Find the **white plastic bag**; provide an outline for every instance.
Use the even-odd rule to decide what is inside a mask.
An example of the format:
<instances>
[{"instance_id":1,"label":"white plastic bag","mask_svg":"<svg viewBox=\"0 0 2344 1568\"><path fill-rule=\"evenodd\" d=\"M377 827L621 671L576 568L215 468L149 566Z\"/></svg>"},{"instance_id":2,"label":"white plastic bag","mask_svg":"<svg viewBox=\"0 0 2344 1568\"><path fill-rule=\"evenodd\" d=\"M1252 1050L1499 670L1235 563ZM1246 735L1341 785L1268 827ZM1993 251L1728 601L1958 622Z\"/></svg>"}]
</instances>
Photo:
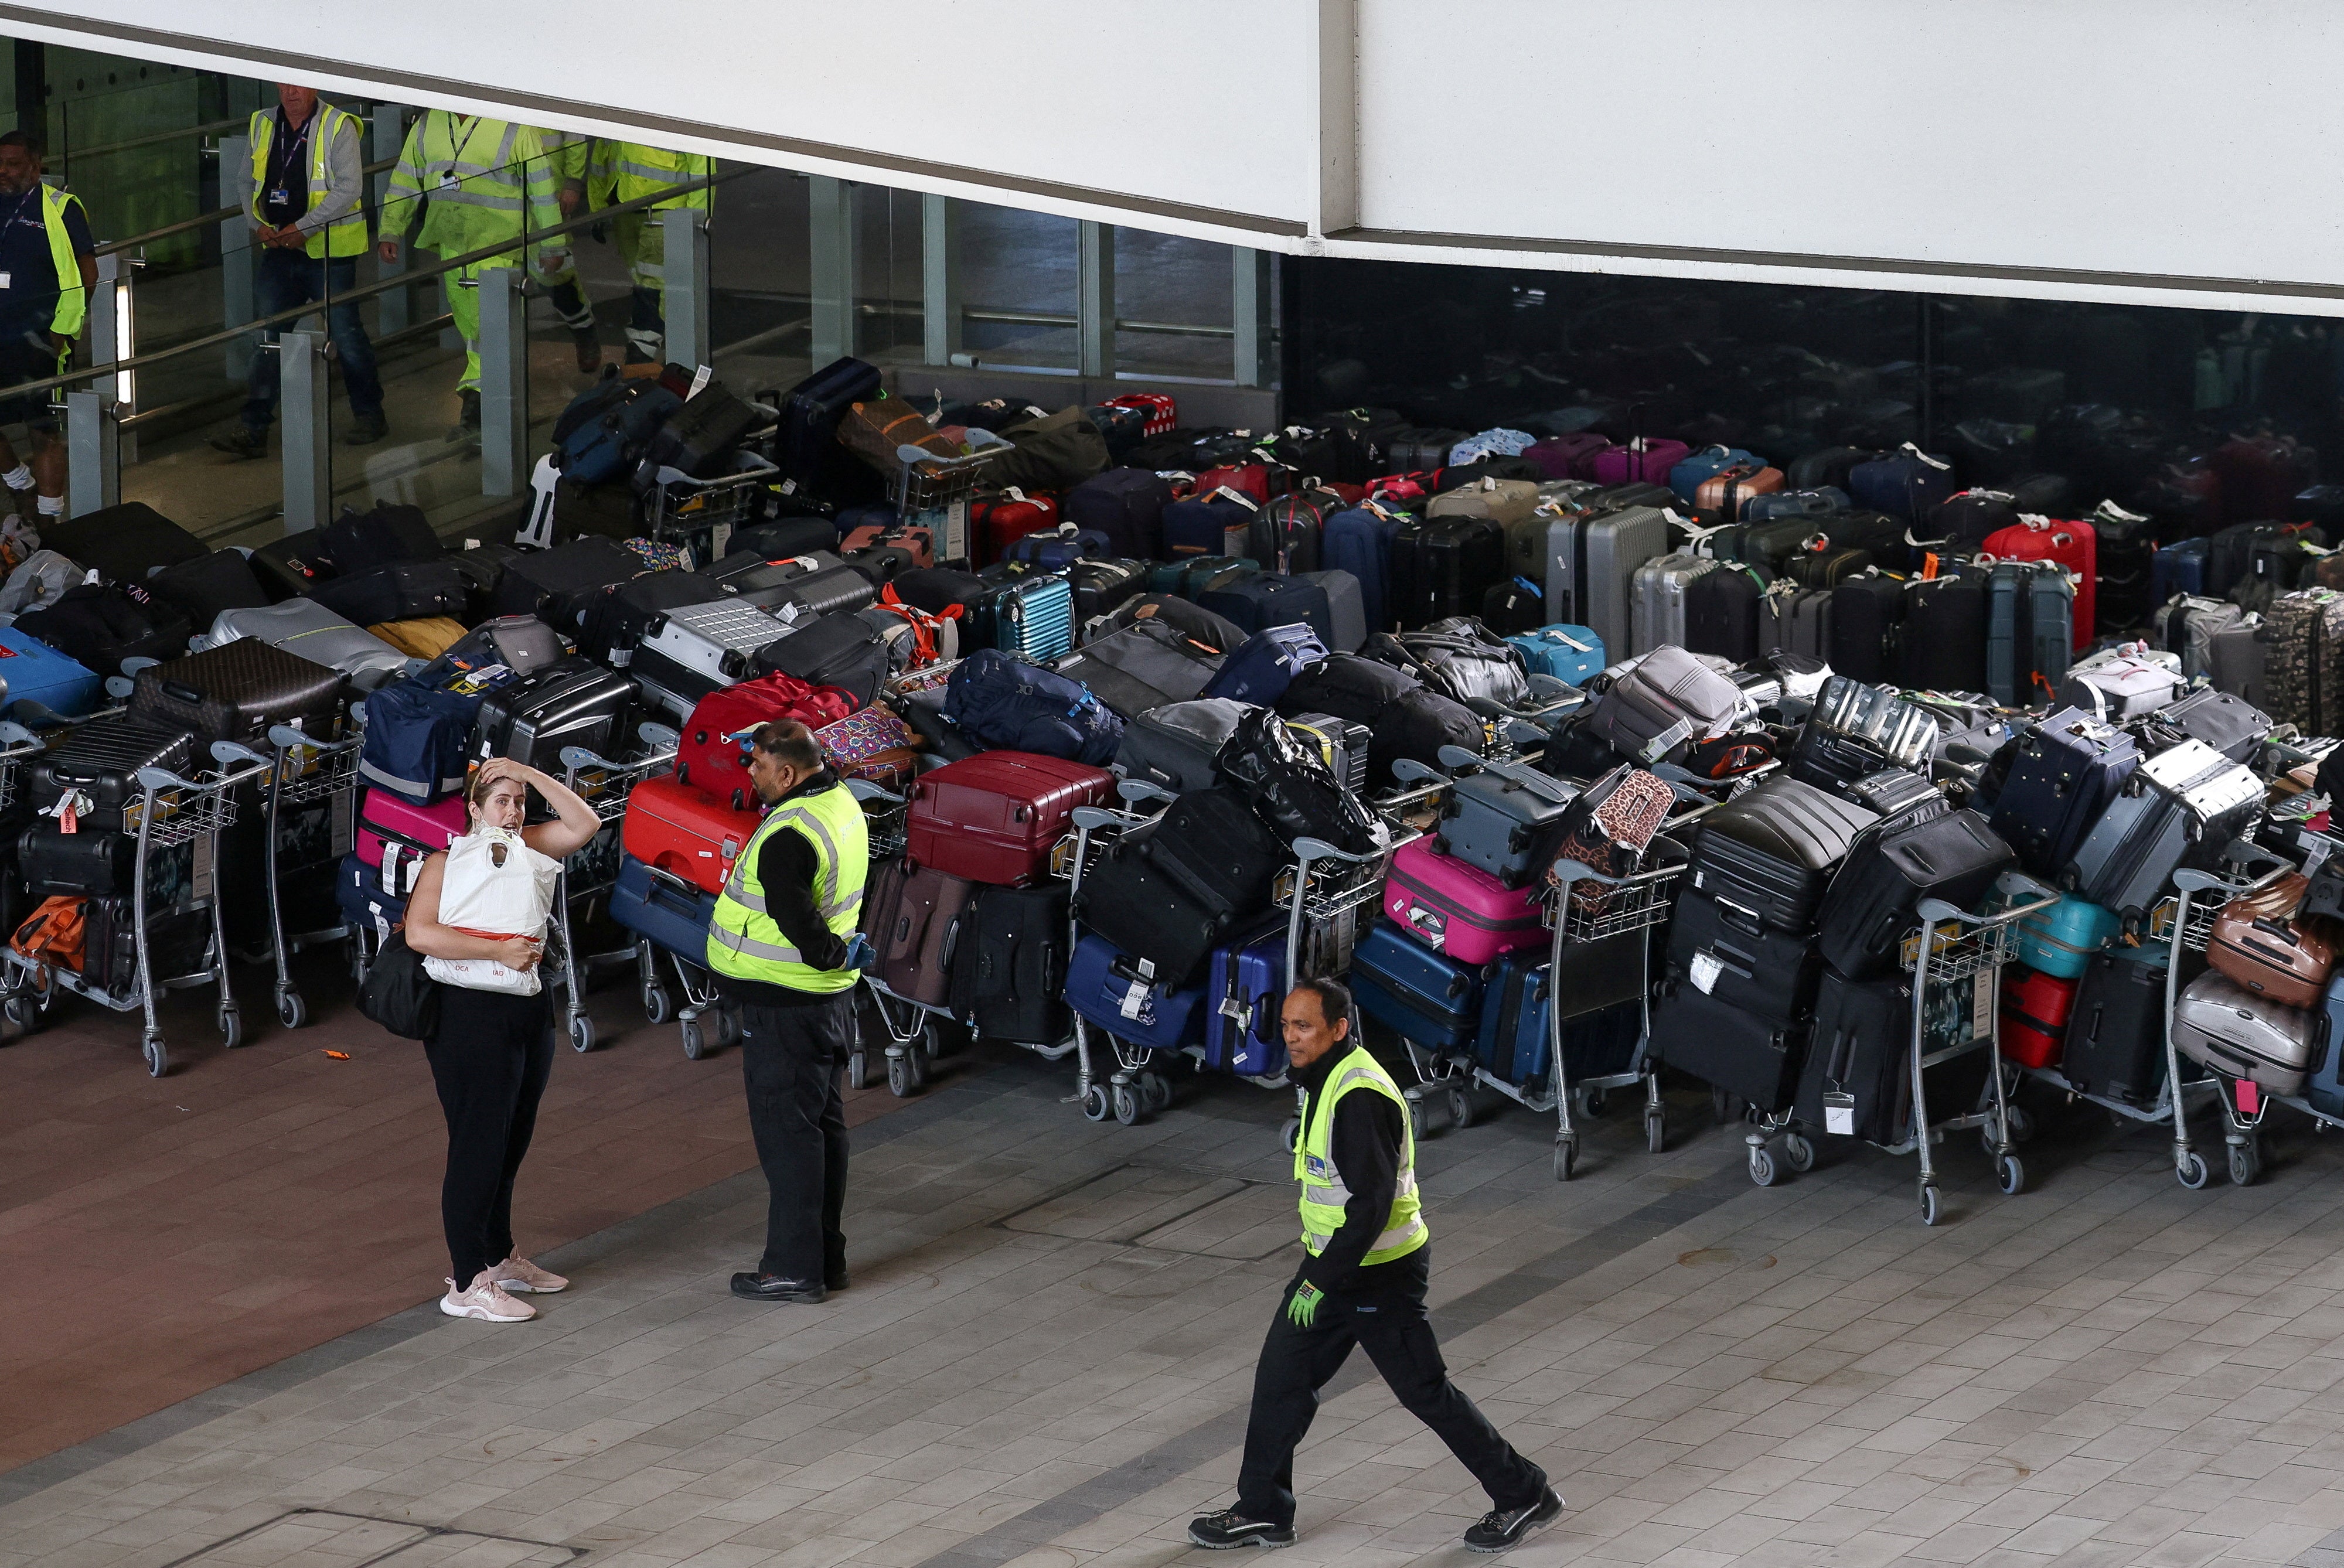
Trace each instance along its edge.
<instances>
[{"instance_id":1,"label":"white plastic bag","mask_svg":"<svg viewBox=\"0 0 2344 1568\"><path fill-rule=\"evenodd\" d=\"M529 847L518 835L501 828L483 827L452 841L443 870L439 923L473 935L542 938L551 908L561 863ZM451 959L427 955L424 968L434 979L468 988L522 996L538 995L542 984L538 967L518 971L492 959Z\"/></svg>"}]
</instances>

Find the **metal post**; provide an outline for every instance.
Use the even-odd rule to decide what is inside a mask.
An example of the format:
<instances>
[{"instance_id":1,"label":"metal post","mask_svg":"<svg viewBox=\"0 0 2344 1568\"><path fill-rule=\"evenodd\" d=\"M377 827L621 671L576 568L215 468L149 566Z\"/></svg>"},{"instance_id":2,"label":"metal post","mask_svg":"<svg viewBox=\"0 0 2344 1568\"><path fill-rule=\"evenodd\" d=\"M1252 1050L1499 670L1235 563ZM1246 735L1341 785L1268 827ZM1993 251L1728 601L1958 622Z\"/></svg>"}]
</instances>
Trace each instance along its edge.
<instances>
[{"instance_id":1,"label":"metal post","mask_svg":"<svg viewBox=\"0 0 2344 1568\"><path fill-rule=\"evenodd\" d=\"M1259 387L1270 385L1277 375L1273 346L1272 270L1276 262L1275 254L1248 248L1232 248L1232 319L1234 327L1234 379L1239 386Z\"/></svg>"},{"instance_id":2,"label":"metal post","mask_svg":"<svg viewBox=\"0 0 2344 1568\"><path fill-rule=\"evenodd\" d=\"M280 434L283 476L283 518L288 534L321 527L329 520L331 501L329 404L329 371L325 353L328 337L322 331L289 329L279 332L277 352L280 359Z\"/></svg>"},{"instance_id":3,"label":"metal post","mask_svg":"<svg viewBox=\"0 0 2344 1568\"><path fill-rule=\"evenodd\" d=\"M223 327L236 327L256 318L253 223L240 204L250 180L251 145L248 135L223 137L219 143L218 167L223 205L237 204L237 213L221 222ZM249 334L230 340L226 349L226 374L230 380L244 381L248 378L258 339Z\"/></svg>"},{"instance_id":4,"label":"metal post","mask_svg":"<svg viewBox=\"0 0 2344 1568\"><path fill-rule=\"evenodd\" d=\"M109 393L94 390L70 390L66 395L68 470L68 513L76 518L120 503L120 474L117 428Z\"/></svg>"},{"instance_id":5,"label":"metal post","mask_svg":"<svg viewBox=\"0 0 2344 1568\"><path fill-rule=\"evenodd\" d=\"M369 163L397 158L403 149L405 131L404 106L393 104L378 105L371 115ZM410 323L410 289L392 289L376 297L378 334L387 334L403 329ZM379 235L392 170L385 170L375 176L372 195ZM408 270L408 254L403 236L382 235L401 239L397 260L389 262L376 261L378 280Z\"/></svg>"},{"instance_id":6,"label":"metal post","mask_svg":"<svg viewBox=\"0 0 2344 1568\"><path fill-rule=\"evenodd\" d=\"M524 493L530 471L528 450L526 300L521 269L504 267L485 269L478 275L481 409L481 486L485 496L510 497Z\"/></svg>"},{"instance_id":7,"label":"metal post","mask_svg":"<svg viewBox=\"0 0 2344 1568\"><path fill-rule=\"evenodd\" d=\"M965 349L959 257L959 202L944 195L927 194L922 197L924 359L928 365L949 365Z\"/></svg>"},{"instance_id":8,"label":"metal post","mask_svg":"<svg viewBox=\"0 0 2344 1568\"><path fill-rule=\"evenodd\" d=\"M854 286L856 275L854 184L832 177L815 176L809 179L809 223L811 277L811 357L817 368L856 352Z\"/></svg>"},{"instance_id":9,"label":"metal post","mask_svg":"<svg viewBox=\"0 0 2344 1568\"><path fill-rule=\"evenodd\" d=\"M96 260L96 286L87 309L93 363L100 364L136 357L136 334L131 296L134 264L131 258L119 251L99 256ZM92 389L108 394L116 404L115 417L135 411L135 370L118 373L110 382L94 384ZM136 435L121 434L116 441L121 462L136 461Z\"/></svg>"},{"instance_id":10,"label":"metal post","mask_svg":"<svg viewBox=\"0 0 2344 1568\"><path fill-rule=\"evenodd\" d=\"M1079 375L1088 378L1113 378L1116 374L1116 320L1115 297L1114 226L1087 220L1077 220L1076 319Z\"/></svg>"},{"instance_id":11,"label":"metal post","mask_svg":"<svg viewBox=\"0 0 2344 1568\"><path fill-rule=\"evenodd\" d=\"M663 228L663 303L666 355L670 361L694 368L710 362L711 253L707 211L691 207L672 207L651 215Z\"/></svg>"}]
</instances>

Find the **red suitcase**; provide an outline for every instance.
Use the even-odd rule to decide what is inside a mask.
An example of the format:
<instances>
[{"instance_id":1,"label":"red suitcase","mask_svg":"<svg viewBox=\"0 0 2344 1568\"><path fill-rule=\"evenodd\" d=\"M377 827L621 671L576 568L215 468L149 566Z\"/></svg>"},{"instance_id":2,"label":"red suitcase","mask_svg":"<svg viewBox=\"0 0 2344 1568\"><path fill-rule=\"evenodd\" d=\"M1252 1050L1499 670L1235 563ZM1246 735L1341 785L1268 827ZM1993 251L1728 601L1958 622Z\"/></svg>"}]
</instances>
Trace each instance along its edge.
<instances>
[{"instance_id":1,"label":"red suitcase","mask_svg":"<svg viewBox=\"0 0 2344 1568\"><path fill-rule=\"evenodd\" d=\"M675 779L739 810L753 806L742 742L729 737L774 719L794 719L818 730L854 712L853 695L838 687L812 685L792 675L777 673L724 687L700 699L682 730L677 752Z\"/></svg>"},{"instance_id":2,"label":"red suitcase","mask_svg":"<svg viewBox=\"0 0 2344 1568\"><path fill-rule=\"evenodd\" d=\"M1048 756L1006 750L988 752L934 769L913 786L907 821L908 855L915 863L982 884L1014 886L1034 882L1046 872L1052 849L1070 829L1071 814L1078 806L1103 804L1110 795L1114 778L1105 770Z\"/></svg>"},{"instance_id":3,"label":"red suitcase","mask_svg":"<svg viewBox=\"0 0 2344 1568\"><path fill-rule=\"evenodd\" d=\"M1130 393L1107 400L1107 406L1141 409L1148 414L1142 431L1147 438L1167 434L1177 426L1177 403L1173 396L1160 393Z\"/></svg>"},{"instance_id":4,"label":"red suitcase","mask_svg":"<svg viewBox=\"0 0 2344 1568\"><path fill-rule=\"evenodd\" d=\"M622 821L621 842L625 855L689 881L705 893L719 893L735 861L760 824L762 812L739 811L665 774L643 780L631 792Z\"/></svg>"},{"instance_id":5,"label":"red suitcase","mask_svg":"<svg viewBox=\"0 0 2344 1568\"><path fill-rule=\"evenodd\" d=\"M1197 494L1208 496L1216 488L1226 487L1248 498L1258 505L1266 505L1271 498L1271 488L1268 466L1260 463L1248 463L1209 469L1197 476Z\"/></svg>"},{"instance_id":6,"label":"red suitcase","mask_svg":"<svg viewBox=\"0 0 2344 1568\"><path fill-rule=\"evenodd\" d=\"M848 532L839 543L841 556L873 546L886 545L903 549L913 556L914 566L924 568L934 566L932 531L926 527L875 524L859 527Z\"/></svg>"},{"instance_id":7,"label":"red suitcase","mask_svg":"<svg viewBox=\"0 0 2344 1568\"><path fill-rule=\"evenodd\" d=\"M998 561L1009 543L1032 532L1054 529L1061 519L1056 500L1046 494L1029 495L1015 487L970 502L969 511L971 565L980 567Z\"/></svg>"},{"instance_id":8,"label":"red suitcase","mask_svg":"<svg viewBox=\"0 0 2344 1568\"><path fill-rule=\"evenodd\" d=\"M2001 993L2000 1050L2005 1058L2028 1068L2055 1067L2061 1060L2078 981L2052 976L2015 965L2004 976Z\"/></svg>"},{"instance_id":9,"label":"red suitcase","mask_svg":"<svg viewBox=\"0 0 2344 1568\"><path fill-rule=\"evenodd\" d=\"M915 866L904 858L885 862L874 870L864 907L862 925L878 956L873 971L885 989L908 1000L939 1007L948 1005L954 954L978 889L975 884L933 868Z\"/></svg>"}]
</instances>

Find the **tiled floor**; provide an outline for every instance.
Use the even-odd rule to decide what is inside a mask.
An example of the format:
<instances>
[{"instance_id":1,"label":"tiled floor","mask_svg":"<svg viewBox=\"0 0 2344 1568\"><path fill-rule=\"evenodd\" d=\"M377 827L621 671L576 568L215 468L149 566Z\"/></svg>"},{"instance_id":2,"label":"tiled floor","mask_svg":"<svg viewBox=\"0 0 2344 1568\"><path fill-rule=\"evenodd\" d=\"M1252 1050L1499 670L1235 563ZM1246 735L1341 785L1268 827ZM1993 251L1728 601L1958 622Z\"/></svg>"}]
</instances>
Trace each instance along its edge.
<instances>
[{"instance_id":1,"label":"tiled floor","mask_svg":"<svg viewBox=\"0 0 2344 1568\"><path fill-rule=\"evenodd\" d=\"M730 1299L722 1281L754 1243L763 1196L753 1172L692 1190L686 1136L738 1150L739 1125L710 1076L680 1087L637 1042L562 1067L569 1118L540 1177L645 1163L676 1199L551 1255L578 1283L524 1328L449 1322L422 1307L0 1481L0 1565L530 1563L1140 1568L1186 1559L1185 1519L1229 1497L1254 1347L1288 1270L1282 1097L1228 1083L1196 1087L1153 1124L1092 1126L1062 1102L1069 1074L1026 1057L986 1057L859 1134L850 1220L855 1286L823 1307L761 1308ZM1550 1178L1551 1128L1520 1112L1427 1139L1420 1158L1436 1238L1436 1320L1460 1382L1556 1478L1571 1511L1513 1563L2344 1563L2344 1169L2333 1144L2283 1127L2261 1186L2187 1193L2172 1182L2159 1140L2046 1108L2031 1193L2002 1199L1968 1138L1947 1146L1947 1223L1917 1225L1907 1164L1858 1152L1767 1191L1748 1185L1738 1143L1683 1104L1670 1153L1647 1157L1632 1122L1601 1123L1570 1187ZM1487 1504L1440 1447L1358 1366L1332 1387L1300 1462L1304 1563L1456 1561L1455 1536ZM283 1173L268 1150L222 1148L261 1192ZM338 1191L333 1164L293 1151L299 1183ZM370 1122L369 1094L352 1091L343 1127ZM625 1106L630 1093L662 1093L658 1115ZM183 1102L217 1062L169 1086ZM421 1210L375 1220L429 1229Z\"/></svg>"}]
</instances>

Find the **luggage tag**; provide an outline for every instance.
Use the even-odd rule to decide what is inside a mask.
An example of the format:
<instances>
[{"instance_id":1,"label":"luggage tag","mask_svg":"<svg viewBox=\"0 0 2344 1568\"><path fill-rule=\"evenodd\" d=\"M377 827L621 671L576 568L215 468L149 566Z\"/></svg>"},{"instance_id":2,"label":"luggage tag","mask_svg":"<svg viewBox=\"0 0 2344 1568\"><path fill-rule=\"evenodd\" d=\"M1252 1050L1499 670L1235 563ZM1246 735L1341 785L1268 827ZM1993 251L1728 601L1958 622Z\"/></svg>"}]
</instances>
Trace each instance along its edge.
<instances>
[{"instance_id":1,"label":"luggage tag","mask_svg":"<svg viewBox=\"0 0 2344 1568\"><path fill-rule=\"evenodd\" d=\"M1700 950L1693 955L1689 968L1689 977L1692 985L1705 996L1713 993L1715 983L1723 971L1723 965L1713 953Z\"/></svg>"},{"instance_id":2,"label":"luggage tag","mask_svg":"<svg viewBox=\"0 0 2344 1568\"><path fill-rule=\"evenodd\" d=\"M2252 1116L2258 1114L2261 1108L2260 1087L2253 1079L2242 1077L2236 1081L2236 1103L2240 1115Z\"/></svg>"},{"instance_id":3,"label":"luggage tag","mask_svg":"<svg viewBox=\"0 0 2344 1568\"><path fill-rule=\"evenodd\" d=\"M1134 981L1127 984L1128 987L1117 1005L1117 1012L1126 1020L1153 1024L1153 1011L1149 1005L1150 990L1143 982Z\"/></svg>"},{"instance_id":4,"label":"luggage tag","mask_svg":"<svg viewBox=\"0 0 2344 1568\"><path fill-rule=\"evenodd\" d=\"M1690 718L1681 718L1652 737L1638 754L1637 760L1649 765L1663 759L1679 745L1689 742L1693 734Z\"/></svg>"},{"instance_id":5,"label":"luggage tag","mask_svg":"<svg viewBox=\"0 0 2344 1568\"><path fill-rule=\"evenodd\" d=\"M1855 1102L1854 1095L1842 1091L1826 1091L1823 1097L1826 1133L1843 1136L1854 1136Z\"/></svg>"},{"instance_id":6,"label":"luggage tag","mask_svg":"<svg viewBox=\"0 0 2344 1568\"><path fill-rule=\"evenodd\" d=\"M43 814L54 815L58 823L58 830L61 835L77 835L79 817L95 810L95 801L87 793L77 790L68 790L62 793L57 802Z\"/></svg>"},{"instance_id":7,"label":"luggage tag","mask_svg":"<svg viewBox=\"0 0 2344 1568\"><path fill-rule=\"evenodd\" d=\"M456 693L465 695L480 695L490 690L493 683L500 683L513 673L509 666L500 663L481 667L466 673L450 689Z\"/></svg>"}]
</instances>

